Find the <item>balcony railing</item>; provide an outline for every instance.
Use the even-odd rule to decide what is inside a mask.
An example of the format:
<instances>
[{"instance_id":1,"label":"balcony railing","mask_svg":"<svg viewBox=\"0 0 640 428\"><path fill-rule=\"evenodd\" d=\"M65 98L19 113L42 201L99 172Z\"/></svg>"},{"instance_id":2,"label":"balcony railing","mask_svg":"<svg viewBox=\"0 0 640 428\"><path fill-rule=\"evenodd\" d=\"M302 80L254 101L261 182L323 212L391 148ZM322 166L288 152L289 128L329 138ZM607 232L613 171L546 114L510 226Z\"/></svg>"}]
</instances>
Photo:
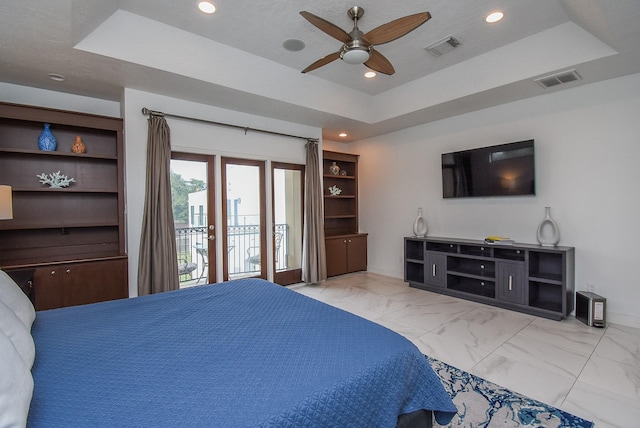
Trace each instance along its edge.
<instances>
[{"instance_id":1,"label":"balcony railing","mask_svg":"<svg viewBox=\"0 0 640 428\"><path fill-rule=\"evenodd\" d=\"M208 231L206 227L175 228L176 240L176 245L181 284L195 281L201 284L207 282L208 272L208 248L207 243ZM260 272L260 225L240 225L227 227L228 249L228 270L230 278L237 278L251 276ZM276 271L288 270L287 264L289 257L288 241L289 225L285 224L276 224L274 230Z\"/></svg>"}]
</instances>

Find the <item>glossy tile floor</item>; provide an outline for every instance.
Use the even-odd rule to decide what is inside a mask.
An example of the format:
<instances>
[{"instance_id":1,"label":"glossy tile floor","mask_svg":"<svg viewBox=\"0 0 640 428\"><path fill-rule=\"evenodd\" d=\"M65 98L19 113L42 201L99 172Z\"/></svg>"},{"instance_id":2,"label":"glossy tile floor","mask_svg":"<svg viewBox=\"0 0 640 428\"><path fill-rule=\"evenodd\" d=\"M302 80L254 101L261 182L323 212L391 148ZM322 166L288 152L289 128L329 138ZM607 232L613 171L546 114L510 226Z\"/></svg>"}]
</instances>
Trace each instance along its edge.
<instances>
[{"instance_id":1,"label":"glossy tile floor","mask_svg":"<svg viewBox=\"0 0 640 428\"><path fill-rule=\"evenodd\" d=\"M589 327L573 318L559 322L536 317L412 288L401 280L370 273L363 272L331 278L319 285L296 285L289 288L308 296L348 311L387 327L408 338L424 353L495 383L595 422L596 427L640 428L640 329L610 324L605 329Z\"/></svg>"}]
</instances>

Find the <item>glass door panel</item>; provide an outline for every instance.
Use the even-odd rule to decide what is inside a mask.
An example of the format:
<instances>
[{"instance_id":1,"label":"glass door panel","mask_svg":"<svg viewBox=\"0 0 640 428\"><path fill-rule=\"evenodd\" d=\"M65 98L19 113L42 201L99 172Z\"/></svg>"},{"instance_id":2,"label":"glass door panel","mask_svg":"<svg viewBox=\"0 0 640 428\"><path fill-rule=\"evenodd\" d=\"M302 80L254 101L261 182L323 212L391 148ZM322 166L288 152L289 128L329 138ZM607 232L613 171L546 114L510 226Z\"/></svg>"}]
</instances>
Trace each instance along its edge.
<instances>
[{"instance_id":1,"label":"glass door panel","mask_svg":"<svg viewBox=\"0 0 640 428\"><path fill-rule=\"evenodd\" d=\"M174 218L179 279L181 288L215 282L215 220L213 204L214 199L213 172L213 156L179 153L172 153L172 158L170 162L173 212Z\"/></svg>"},{"instance_id":2,"label":"glass door panel","mask_svg":"<svg viewBox=\"0 0 640 428\"><path fill-rule=\"evenodd\" d=\"M266 279L266 265L265 198L264 162L241 159L222 158L222 166L223 236L223 256L224 280L230 280L248 277L258 277Z\"/></svg>"},{"instance_id":3,"label":"glass door panel","mask_svg":"<svg viewBox=\"0 0 640 428\"><path fill-rule=\"evenodd\" d=\"M293 284L301 281L303 218L303 204L304 166L298 165L278 163L273 162L272 167L273 205L273 226L274 282L283 285Z\"/></svg>"}]
</instances>

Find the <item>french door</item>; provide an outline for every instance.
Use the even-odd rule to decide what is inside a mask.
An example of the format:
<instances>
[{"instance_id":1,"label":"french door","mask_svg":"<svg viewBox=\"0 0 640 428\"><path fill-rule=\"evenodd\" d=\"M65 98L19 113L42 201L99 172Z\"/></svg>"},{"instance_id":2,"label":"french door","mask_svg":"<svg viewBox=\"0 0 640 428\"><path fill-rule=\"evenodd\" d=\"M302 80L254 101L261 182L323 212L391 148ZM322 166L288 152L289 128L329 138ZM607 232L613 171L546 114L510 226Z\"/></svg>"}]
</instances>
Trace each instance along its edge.
<instances>
[{"instance_id":1,"label":"french door","mask_svg":"<svg viewBox=\"0 0 640 428\"><path fill-rule=\"evenodd\" d=\"M265 161L222 157L221 162L222 200L222 238L223 276L225 281L239 278L252 277L267 278L267 251L266 220Z\"/></svg>"},{"instance_id":2,"label":"french door","mask_svg":"<svg viewBox=\"0 0 640 428\"><path fill-rule=\"evenodd\" d=\"M177 258L180 288L216 282L215 205L214 162L215 156L173 152L170 164L171 175L172 201L176 238Z\"/></svg>"},{"instance_id":3,"label":"french door","mask_svg":"<svg viewBox=\"0 0 640 428\"><path fill-rule=\"evenodd\" d=\"M301 282L303 217L304 165L271 162L271 198L272 202L271 234L267 234L265 161L220 157L221 201L221 232L216 234L215 188L215 156L173 152L171 163L172 201L175 225L178 269L181 287L206 284L216 282L216 254L222 258L223 281L247 277L258 277L266 279L269 271L273 271L273 282L284 285ZM216 245L216 235L221 242ZM269 249L272 257L268 258Z\"/></svg>"},{"instance_id":4,"label":"french door","mask_svg":"<svg viewBox=\"0 0 640 428\"><path fill-rule=\"evenodd\" d=\"M274 282L283 285L293 284L301 281L303 220L304 180L304 165L272 162L273 237L273 260Z\"/></svg>"}]
</instances>

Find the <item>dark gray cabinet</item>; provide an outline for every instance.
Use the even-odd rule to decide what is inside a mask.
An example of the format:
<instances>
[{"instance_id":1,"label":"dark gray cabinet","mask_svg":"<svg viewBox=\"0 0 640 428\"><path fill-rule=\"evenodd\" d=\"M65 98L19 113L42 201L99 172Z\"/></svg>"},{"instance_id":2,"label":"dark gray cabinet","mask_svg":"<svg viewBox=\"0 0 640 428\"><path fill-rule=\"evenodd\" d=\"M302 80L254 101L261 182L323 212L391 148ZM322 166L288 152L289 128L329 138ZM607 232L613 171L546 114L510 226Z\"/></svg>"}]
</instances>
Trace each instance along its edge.
<instances>
[{"instance_id":1,"label":"dark gray cabinet","mask_svg":"<svg viewBox=\"0 0 640 428\"><path fill-rule=\"evenodd\" d=\"M483 241L442 238L428 238L406 237L405 242L405 265L404 279L410 286L557 320L565 318L574 309L574 247L546 247L530 244L498 245L487 244Z\"/></svg>"},{"instance_id":2,"label":"dark gray cabinet","mask_svg":"<svg viewBox=\"0 0 640 428\"><path fill-rule=\"evenodd\" d=\"M426 274L425 282L429 285L440 287L445 287L446 271L446 256L435 252L427 251L426 253L426 269L425 276Z\"/></svg>"},{"instance_id":3,"label":"dark gray cabinet","mask_svg":"<svg viewBox=\"0 0 640 428\"><path fill-rule=\"evenodd\" d=\"M525 288L524 273L525 271L524 262L506 262L502 261L497 263L497 298L506 302L510 302L523 305L525 302Z\"/></svg>"}]
</instances>

